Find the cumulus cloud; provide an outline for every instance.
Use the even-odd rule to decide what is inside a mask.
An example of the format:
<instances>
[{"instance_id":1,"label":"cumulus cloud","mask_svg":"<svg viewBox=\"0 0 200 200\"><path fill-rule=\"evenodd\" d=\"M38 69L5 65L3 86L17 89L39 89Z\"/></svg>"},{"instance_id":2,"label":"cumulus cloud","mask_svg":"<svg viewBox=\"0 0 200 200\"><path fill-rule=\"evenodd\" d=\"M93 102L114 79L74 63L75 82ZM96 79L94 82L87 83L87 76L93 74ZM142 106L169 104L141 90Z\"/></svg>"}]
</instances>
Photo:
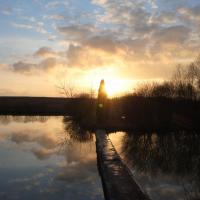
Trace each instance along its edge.
<instances>
[{"instance_id":1,"label":"cumulus cloud","mask_svg":"<svg viewBox=\"0 0 200 200\"><path fill-rule=\"evenodd\" d=\"M68 50L67 53L68 61L67 63L69 67L88 68L90 68L100 66L106 64L104 63L109 64L109 58L107 58L105 54L99 52L99 53L87 47L83 46L78 46L70 45ZM101 53L101 57L100 55Z\"/></svg>"},{"instance_id":2,"label":"cumulus cloud","mask_svg":"<svg viewBox=\"0 0 200 200\"><path fill-rule=\"evenodd\" d=\"M120 0L116 2L116 1L111 0L109 1L103 1L105 2L97 1L93 2L96 3L101 6L104 10L105 12L102 14L97 16L97 20L102 24L104 23L108 24L112 24L118 26L119 29L120 27L120 31L122 38L125 34L129 34L133 36L133 34L142 34L140 37L143 37L143 34L144 34L151 31L154 26L154 24L150 24L149 22L151 15L144 7L144 1L126 1L126 3L123 2L125 1Z\"/></svg>"},{"instance_id":3,"label":"cumulus cloud","mask_svg":"<svg viewBox=\"0 0 200 200\"><path fill-rule=\"evenodd\" d=\"M0 116L0 123L10 124L10 123L14 122L23 123L38 122L43 123L47 122L48 118L49 117L41 116ZM0 88L0 92L1 94L1 90Z\"/></svg>"},{"instance_id":4,"label":"cumulus cloud","mask_svg":"<svg viewBox=\"0 0 200 200\"><path fill-rule=\"evenodd\" d=\"M186 8L183 10L183 14L184 13L188 15L190 15L194 20L194 18L200 20L200 5L198 5L198 6L190 8ZM179 11L181 11L180 9Z\"/></svg>"},{"instance_id":5,"label":"cumulus cloud","mask_svg":"<svg viewBox=\"0 0 200 200\"><path fill-rule=\"evenodd\" d=\"M97 25L76 25L59 28L59 30L65 37L66 41L73 38L78 45L70 44L67 53L68 62L70 66L77 66L81 67L86 65L91 67L98 66L109 65L117 60L124 66L134 68L139 67L137 71L141 71L142 66L146 66L145 72L148 73L148 70L155 71L158 75L158 69L160 66L160 70L165 72L166 65L174 65L182 59L185 60L185 55L192 59L198 54L197 50L200 42L193 37L195 27L188 26L187 22L180 17L187 14L193 22L199 17L199 6L183 8L185 1L178 2L172 1L169 2L165 1L160 2L152 1L129 1L99 0L93 0L92 3L102 8L104 12L99 12L93 17L97 20ZM161 5L166 5L166 9L162 7L160 8ZM152 9L146 9L149 5Z\"/></svg>"},{"instance_id":6,"label":"cumulus cloud","mask_svg":"<svg viewBox=\"0 0 200 200\"><path fill-rule=\"evenodd\" d=\"M49 9L53 9L59 6L64 6L62 5L67 6L68 6L69 2L68 4L68 1L52 1L48 3L47 3L45 7Z\"/></svg>"},{"instance_id":7,"label":"cumulus cloud","mask_svg":"<svg viewBox=\"0 0 200 200\"><path fill-rule=\"evenodd\" d=\"M0 6L0 13L2 13L4 15L11 15L13 13L13 9L12 6L6 5L4 6L2 3Z\"/></svg>"},{"instance_id":8,"label":"cumulus cloud","mask_svg":"<svg viewBox=\"0 0 200 200\"><path fill-rule=\"evenodd\" d=\"M28 24L22 24L16 23L12 23L12 27L13 26L17 28L31 29L33 29L33 26Z\"/></svg>"},{"instance_id":9,"label":"cumulus cloud","mask_svg":"<svg viewBox=\"0 0 200 200\"><path fill-rule=\"evenodd\" d=\"M182 7L178 9L178 13L180 14L180 20L181 20L185 23L186 23L194 30L199 30L200 20L200 5L193 7L188 8L190 7Z\"/></svg>"},{"instance_id":10,"label":"cumulus cloud","mask_svg":"<svg viewBox=\"0 0 200 200\"><path fill-rule=\"evenodd\" d=\"M90 35L94 33L95 29L95 27L91 25L87 25L88 24L84 25L76 25L66 26L62 26L58 27L59 32L64 35L66 39L70 40L71 39L77 40L89 37Z\"/></svg>"},{"instance_id":11,"label":"cumulus cloud","mask_svg":"<svg viewBox=\"0 0 200 200\"><path fill-rule=\"evenodd\" d=\"M12 67L13 71L15 72L27 74L33 74L37 72L43 71L45 71L43 72L48 71L56 67L57 65L58 64L56 59L49 57L51 58L47 58L43 60L39 63L38 64L30 63L22 61L19 61L13 64Z\"/></svg>"},{"instance_id":12,"label":"cumulus cloud","mask_svg":"<svg viewBox=\"0 0 200 200\"><path fill-rule=\"evenodd\" d=\"M52 20L64 20L65 18L65 16L63 15L56 14L54 15L49 15L44 17L44 18Z\"/></svg>"},{"instance_id":13,"label":"cumulus cloud","mask_svg":"<svg viewBox=\"0 0 200 200\"><path fill-rule=\"evenodd\" d=\"M47 33L46 29L44 27L44 23L42 22L35 21L31 21L31 25L29 21L29 24L25 23L27 24L23 23L14 23L16 22L11 23L12 26L18 28L24 29L28 29L31 30L31 29L35 30L35 31L40 33L45 34Z\"/></svg>"},{"instance_id":14,"label":"cumulus cloud","mask_svg":"<svg viewBox=\"0 0 200 200\"><path fill-rule=\"evenodd\" d=\"M46 134L48 133L40 134L40 135L34 132L33 131L31 135L30 133L30 129L29 131L17 132L13 132L11 136L11 141L16 142L14 143L20 144L26 142L35 142L39 144L44 148L48 149L52 149L56 147L57 147L57 142L58 142L56 137L52 134Z\"/></svg>"},{"instance_id":15,"label":"cumulus cloud","mask_svg":"<svg viewBox=\"0 0 200 200\"><path fill-rule=\"evenodd\" d=\"M57 152L55 149L51 150L53 149L48 149L42 148L40 149L33 149L32 151L35 156L40 160L44 160L47 159L53 155Z\"/></svg>"},{"instance_id":16,"label":"cumulus cloud","mask_svg":"<svg viewBox=\"0 0 200 200\"><path fill-rule=\"evenodd\" d=\"M8 68L8 64L2 63L0 63L0 69L4 69Z\"/></svg>"},{"instance_id":17,"label":"cumulus cloud","mask_svg":"<svg viewBox=\"0 0 200 200\"><path fill-rule=\"evenodd\" d=\"M80 179L82 182L86 182L90 181L92 175L93 176L94 176L96 172L96 163L95 159L91 159L93 160L89 160L83 161L79 160L79 162L74 163L74 162L70 165L66 166L68 167L63 168L61 172L57 174L57 175L55 178L56 180L63 181L71 183L78 182L80 182ZM93 172L95 173L90 173Z\"/></svg>"},{"instance_id":18,"label":"cumulus cloud","mask_svg":"<svg viewBox=\"0 0 200 200\"><path fill-rule=\"evenodd\" d=\"M176 12L170 11L164 11L158 15L155 16L151 16L153 17L149 20L152 22L156 24L162 24L169 25L173 24L172 25L177 23L177 21L178 21Z\"/></svg>"},{"instance_id":19,"label":"cumulus cloud","mask_svg":"<svg viewBox=\"0 0 200 200\"><path fill-rule=\"evenodd\" d=\"M113 37L109 36L102 36L98 35L98 36L91 37L83 41L83 46L87 46L94 49L98 49L102 50L106 52L115 53L116 51L117 46L116 44L117 40L116 42Z\"/></svg>"},{"instance_id":20,"label":"cumulus cloud","mask_svg":"<svg viewBox=\"0 0 200 200\"><path fill-rule=\"evenodd\" d=\"M47 47L42 47L38 49L34 54L34 56L43 58L56 57L57 56L56 52L54 52L51 48Z\"/></svg>"},{"instance_id":21,"label":"cumulus cloud","mask_svg":"<svg viewBox=\"0 0 200 200\"><path fill-rule=\"evenodd\" d=\"M75 15L63 15L57 12L44 16L45 20L54 20L58 21L54 25L57 29L59 35L56 39L60 38L67 48L62 54L56 52L52 49L47 47L42 47L34 53L35 58L45 59L37 63L20 61L13 64L13 71L29 74L35 71L48 71L60 65L71 68L81 68L88 69L96 67L115 65L116 70L121 69L129 71L131 69L136 73L138 72L160 76L164 77L168 68L165 66L174 65L181 60L192 59L198 54L198 49L200 45L198 28L200 23L200 5L189 5L186 0L169 0L171 1L163 0L137 0L133 1L123 0L92 0L91 2L94 9L91 14L88 10L85 14L81 13L82 18L78 22ZM62 1L54 1L47 4L45 8L54 9L61 5L68 6L68 1L65 5ZM16 27L30 29L34 27L44 28L46 24L38 24L35 26L28 24L12 24ZM68 22L67 17L71 18Z\"/></svg>"},{"instance_id":22,"label":"cumulus cloud","mask_svg":"<svg viewBox=\"0 0 200 200\"><path fill-rule=\"evenodd\" d=\"M48 58L44 60L39 64L39 67L46 71L47 71L55 67L56 67L57 62L56 59L52 58Z\"/></svg>"},{"instance_id":23,"label":"cumulus cloud","mask_svg":"<svg viewBox=\"0 0 200 200\"><path fill-rule=\"evenodd\" d=\"M176 26L173 26L166 28L161 29L154 33L152 38L156 43L165 44L169 44L180 45L182 44L189 39L190 29L184 26L180 25Z\"/></svg>"},{"instance_id":24,"label":"cumulus cloud","mask_svg":"<svg viewBox=\"0 0 200 200\"><path fill-rule=\"evenodd\" d=\"M11 10L4 10L3 9L2 14L7 15L11 15L12 14Z\"/></svg>"},{"instance_id":25,"label":"cumulus cloud","mask_svg":"<svg viewBox=\"0 0 200 200\"><path fill-rule=\"evenodd\" d=\"M28 63L21 61L17 62L12 65L12 67L15 72L21 72L28 73L32 71L33 69L37 68L37 65L36 64Z\"/></svg>"}]
</instances>

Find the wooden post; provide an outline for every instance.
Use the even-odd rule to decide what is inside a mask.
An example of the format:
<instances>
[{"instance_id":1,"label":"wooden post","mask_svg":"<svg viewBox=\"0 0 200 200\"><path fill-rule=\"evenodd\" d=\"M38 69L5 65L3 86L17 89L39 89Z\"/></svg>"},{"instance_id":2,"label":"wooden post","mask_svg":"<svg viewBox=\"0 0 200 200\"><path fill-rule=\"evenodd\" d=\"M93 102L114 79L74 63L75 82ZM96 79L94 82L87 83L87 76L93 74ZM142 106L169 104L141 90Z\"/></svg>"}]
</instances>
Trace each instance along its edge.
<instances>
[{"instance_id":1,"label":"wooden post","mask_svg":"<svg viewBox=\"0 0 200 200\"><path fill-rule=\"evenodd\" d=\"M100 83L100 84L98 92L98 97L96 109L97 121L98 124L104 124L106 119L107 107L107 94L105 88L105 83L103 79L102 79Z\"/></svg>"}]
</instances>

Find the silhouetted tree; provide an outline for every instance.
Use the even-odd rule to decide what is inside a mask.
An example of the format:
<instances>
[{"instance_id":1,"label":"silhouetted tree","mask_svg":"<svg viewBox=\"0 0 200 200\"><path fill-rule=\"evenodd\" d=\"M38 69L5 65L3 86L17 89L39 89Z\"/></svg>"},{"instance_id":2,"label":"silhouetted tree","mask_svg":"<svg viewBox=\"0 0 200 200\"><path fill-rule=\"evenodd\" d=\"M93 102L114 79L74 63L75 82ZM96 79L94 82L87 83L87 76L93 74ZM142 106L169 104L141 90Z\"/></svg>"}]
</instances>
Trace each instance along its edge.
<instances>
[{"instance_id":1,"label":"silhouetted tree","mask_svg":"<svg viewBox=\"0 0 200 200\"><path fill-rule=\"evenodd\" d=\"M74 85L70 84L72 83L67 83L66 80L61 81L58 85L55 86L58 88L60 94L65 96L66 97L70 97L70 98L74 97L76 93Z\"/></svg>"},{"instance_id":2,"label":"silhouetted tree","mask_svg":"<svg viewBox=\"0 0 200 200\"><path fill-rule=\"evenodd\" d=\"M145 83L139 86L135 91L134 95L138 96L151 97L163 97L174 98L195 99L199 99L200 95L200 55L195 61L190 63L187 65L177 65L177 66L174 72L173 72L171 80L160 83L152 82L154 83Z\"/></svg>"}]
</instances>

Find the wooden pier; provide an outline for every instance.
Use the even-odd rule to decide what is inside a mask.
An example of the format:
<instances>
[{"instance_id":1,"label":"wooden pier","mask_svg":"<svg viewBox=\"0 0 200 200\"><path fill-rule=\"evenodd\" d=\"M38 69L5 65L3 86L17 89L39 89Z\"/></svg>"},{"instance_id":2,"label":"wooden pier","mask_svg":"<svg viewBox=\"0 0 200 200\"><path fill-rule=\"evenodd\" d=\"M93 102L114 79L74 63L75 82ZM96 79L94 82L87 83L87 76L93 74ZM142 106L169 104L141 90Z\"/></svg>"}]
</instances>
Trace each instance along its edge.
<instances>
[{"instance_id":1,"label":"wooden pier","mask_svg":"<svg viewBox=\"0 0 200 200\"><path fill-rule=\"evenodd\" d=\"M96 144L97 158L99 171L102 181L104 191L104 195L106 200L150 200L150 198L145 194L144 193L139 186L135 181L132 174L128 168L122 161L120 157L116 151L111 141L106 133L106 131L102 130L97 130L96 133Z\"/></svg>"}]
</instances>

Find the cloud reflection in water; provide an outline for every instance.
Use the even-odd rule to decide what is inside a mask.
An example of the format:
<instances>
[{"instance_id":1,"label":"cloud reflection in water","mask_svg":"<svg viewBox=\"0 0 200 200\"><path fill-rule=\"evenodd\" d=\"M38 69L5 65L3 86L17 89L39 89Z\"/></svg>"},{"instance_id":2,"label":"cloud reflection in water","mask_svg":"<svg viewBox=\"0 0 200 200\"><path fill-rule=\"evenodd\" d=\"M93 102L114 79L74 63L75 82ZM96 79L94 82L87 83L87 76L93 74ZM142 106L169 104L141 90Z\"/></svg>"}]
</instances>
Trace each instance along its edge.
<instances>
[{"instance_id":1,"label":"cloud reflection in water","mask_svg":"<svg viewBox=\"0 0 200 200\"><path fill-rule=\"evenodd\" d=\"M94 137L91 133L82 131L78 128L66 117L57 117L41 118L28 117L28 119L25 117L8 117L0 117L0 174L1 178L0 183L0 198L17 199L96 199L103 199L103 193L99 176L97 171L96 162L96 157Z\"/></svg>"}]
</instances>

